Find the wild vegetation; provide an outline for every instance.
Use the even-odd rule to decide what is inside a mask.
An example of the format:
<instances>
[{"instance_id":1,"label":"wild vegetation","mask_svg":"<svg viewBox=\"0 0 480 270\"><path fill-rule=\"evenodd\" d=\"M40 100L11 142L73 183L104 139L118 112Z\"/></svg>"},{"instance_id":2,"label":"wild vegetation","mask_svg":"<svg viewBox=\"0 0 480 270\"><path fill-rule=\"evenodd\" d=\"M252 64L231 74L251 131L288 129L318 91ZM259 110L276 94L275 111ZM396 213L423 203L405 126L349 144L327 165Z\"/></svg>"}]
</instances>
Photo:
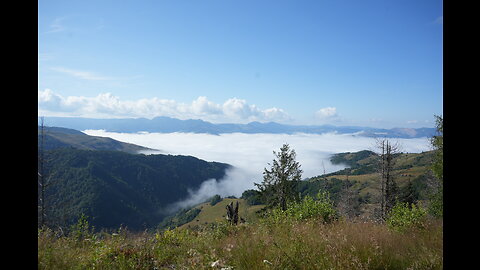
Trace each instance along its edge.
<instances>
[{"instance_id":1,"label":"wild vegetation","mask_svg":"<svg viewBox=\"0 0 480 270\"><path fill-rule=\"evenodd\" d=\"M419 154L395 153L388 157L395 161L388 164L388 177L385 173L386 167L377 166L383 155L367 151L340 154L333 157L335 161L348 163L350 168L334 173L300 181L300 164L295 161L295 152L286 144L276 153L271 167L264 170L264 181L259 185L259 190L246 190L240 199L215 196L201 205L186 209L167 219L159 226L141 231L120 227L114 230L94 229L88 217L83 215L67 230L43 226L38 229L38 269L443 269L443 152L443 119L437 116L437 135L432 139L433 151ZM236 202L240 222L228 222L226 218L228 209ZM387 182L392 188L387 195Z\"/></svg>"}]
</instances>

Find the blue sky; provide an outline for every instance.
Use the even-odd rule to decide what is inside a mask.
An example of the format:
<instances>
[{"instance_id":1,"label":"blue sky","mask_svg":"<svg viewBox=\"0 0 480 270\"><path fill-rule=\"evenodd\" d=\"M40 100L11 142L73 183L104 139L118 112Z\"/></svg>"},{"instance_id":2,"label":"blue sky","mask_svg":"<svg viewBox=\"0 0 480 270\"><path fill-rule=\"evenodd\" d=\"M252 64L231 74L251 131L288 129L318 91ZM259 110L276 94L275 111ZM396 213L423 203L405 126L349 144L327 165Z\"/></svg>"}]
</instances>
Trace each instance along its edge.
<instances>
[{"instance_id":1,"label":"blue sky","mask_svg":"<svg viewBox=\"0 0 480 270\"><path fill-rule=\"evenodd\" d=\"M51 1L39 0L38 5L38 73L39 115L83 116L88 117L153 117L162 115L184 119L195 118L213 122L229 122L272 121L295 124L359 125L377 127L434 127L434 114L441 115L443 104L443 18L442 1L369 1L241 0L73 1Z\"/></svg>"}]
</instances>

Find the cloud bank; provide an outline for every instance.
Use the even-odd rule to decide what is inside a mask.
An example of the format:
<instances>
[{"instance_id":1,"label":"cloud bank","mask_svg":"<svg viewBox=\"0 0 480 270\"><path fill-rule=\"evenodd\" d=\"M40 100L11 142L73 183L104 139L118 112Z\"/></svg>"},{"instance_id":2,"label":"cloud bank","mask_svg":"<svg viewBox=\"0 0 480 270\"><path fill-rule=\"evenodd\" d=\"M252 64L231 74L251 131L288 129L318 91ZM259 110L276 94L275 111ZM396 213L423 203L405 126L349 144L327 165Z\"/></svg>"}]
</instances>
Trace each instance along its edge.
<instances>
[{"instance_id":1,"label":"cloud bank","mask_svg":"<svg viewBox=\"0 0 480 270\"><path fill-rule=\"evenodd\" d=\"M322 108L315 113L315 116L319 119L332 119L338 117L337 111L335 107L324 107L326 108Z\"/></svg>"},{"instance_id":2,"label":"cloud bank","mask_svg":"<svg viewBox=\"0 0 480 270\"><path fill-rule=\"evenodd\" d=\"M206 96L201 96L189 103L181 103L174 100L154 98L147 98L135 100L121 100L120 98L109 93L104 93L100 94L95 97L73 96L64 97L48 89L42 91L38 90L38 101L39 115L52 116L75 116L97 118L136 118L140 117L149 118L153 118L159 116L166 116L181 119L200 119L216 123L222 122L245 123L253 121L271 121L284 122L292 119L284 110L275 107L266 109L261 109L255 105L249 104L245 100L234 97L227 100L222 104L218 104L208 100ZM106 79L89 73L80 73L76 76L86 76L92 79Z\"/></svg>"},{"instance_id":3,"label":"cloud bank","mask_svg":"<svg viewBox=\"0 0 480 270\"><path fill-rule=\"evenodd\" d=\"M228 171L225 177L219 181L212 179L204 182L198 190L191 190L189 196L183 200L171 206L175 210L202 202L216 194L223 196L233 195L239 197L244 190L255 188L254 183L260 183L263 179L262 175L264 168L268 168L274 157L273 151L278 151L284 143L288 143L297 153L297 160L301 165L303 178L316 176L327 173L343 169L345 165L334 165L329 160L331 154L343 152L353 152L363 150L370 150L375 151L375 139L351 134L337 134L333 133L321 134L257 134L231 133L218 135L187 133L122 133L108 132L101 130L86 130L85 133L89 135L109 137L121 141L161 150L161 152L143 152L147 154L157 153L179 155L191 155L207 161L216 161L230 164L235 167ZM431 150L428 138L417 138L415 139L393 139L400 144L402 152L419 152Z\"/></svg>"}]
</instances>

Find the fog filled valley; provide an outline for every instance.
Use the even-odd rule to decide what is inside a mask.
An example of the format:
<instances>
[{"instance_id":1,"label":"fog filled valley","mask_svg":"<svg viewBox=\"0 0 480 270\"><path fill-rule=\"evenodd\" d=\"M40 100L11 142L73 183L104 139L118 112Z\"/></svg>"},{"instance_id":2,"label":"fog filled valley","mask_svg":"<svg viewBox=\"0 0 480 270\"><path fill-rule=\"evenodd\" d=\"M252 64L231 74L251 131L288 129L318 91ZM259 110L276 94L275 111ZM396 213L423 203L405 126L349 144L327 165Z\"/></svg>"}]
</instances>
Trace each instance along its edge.
<instances>
[{"instance_id":1,"label":"fog filled valley","mask_svg":"<svg viewBox=\"0 0 480 270\"><path fill-rule=\"evenodd\" d=\"M303 179L330 173L346 168L346 164L332 164L330 158L332 154L347 152L355 152L363 150L377 151L374 138L358 136L354 134L337 134L333 133L317 134L269 134L265 133L257 134L233 133L216 135L197 133L150 133L146 132L134 133L125 133L107 132L103 130L83 130L85 134L95 136L106 137L156 150L142 150L138 152L148 155L154 154L189 155L208 161L220 162L230 164L233 168L228 169L225 177L218 181L213 179L205 181L198 190L189 190L190 196L176 203L173 209L177 210L181 207L189 207L204 201L217 194L223 197L232 196L240 197L243 191L255 188L254 183L261 183L263 170L268 167L273 158L273 151L277 151L284 143L288 143L297 152L297 160L301 165ZM393 140L399 143L402 152L413 153L418 153L431 150L431 146L428 138L417 138L409 139L397 138Z\"/></svg>"}]
</instances>

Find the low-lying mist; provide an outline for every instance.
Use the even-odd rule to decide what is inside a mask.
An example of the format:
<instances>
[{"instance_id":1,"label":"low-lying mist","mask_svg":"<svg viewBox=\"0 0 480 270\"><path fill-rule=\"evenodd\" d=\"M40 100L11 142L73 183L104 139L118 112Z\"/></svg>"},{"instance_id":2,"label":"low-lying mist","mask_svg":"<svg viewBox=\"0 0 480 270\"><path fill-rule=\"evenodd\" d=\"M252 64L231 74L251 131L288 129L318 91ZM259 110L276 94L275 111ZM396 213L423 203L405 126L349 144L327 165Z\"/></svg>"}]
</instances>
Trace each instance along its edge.
<instances>
[{"instance_id":1,"label":"low-lying mist","mask_svg":"<svg viewBox=\"0 0 480 270\"><path fill-rule=\"evenodd\" d=\"M171 213L181 208L189 207L204 201L218 193L223 197L233 195L238 197L247 189L255 188L254 183L259 183L264 179L262 175L264 168L268 168L274 158L273 151L278 151L285 142L297 153L297 160L301 165L303 178L311 177L340 170L346 167L345 165L333 165L329 159L332 154L344 152L353 152L363 150L370 150L375 151L375 139L351 134L337 134L333 133L319 134L257 134L231 133L218 135L189 133L125 133L107 132L103 130L85 130L84 133L94 136L109 137L119 141L131 143L161 151L144 151L143 154L155 154L190 155L208 161L216 161L230 164L235 167L226 172L226 176L218 181L211 179L204 182L198 190L190 190L188 197L170 206L166 210ZM431 150L428 138L417 138L413 139L392 139L393 142L398 142L403 152L416 153Z\"/></svg>"}]
</instances>

